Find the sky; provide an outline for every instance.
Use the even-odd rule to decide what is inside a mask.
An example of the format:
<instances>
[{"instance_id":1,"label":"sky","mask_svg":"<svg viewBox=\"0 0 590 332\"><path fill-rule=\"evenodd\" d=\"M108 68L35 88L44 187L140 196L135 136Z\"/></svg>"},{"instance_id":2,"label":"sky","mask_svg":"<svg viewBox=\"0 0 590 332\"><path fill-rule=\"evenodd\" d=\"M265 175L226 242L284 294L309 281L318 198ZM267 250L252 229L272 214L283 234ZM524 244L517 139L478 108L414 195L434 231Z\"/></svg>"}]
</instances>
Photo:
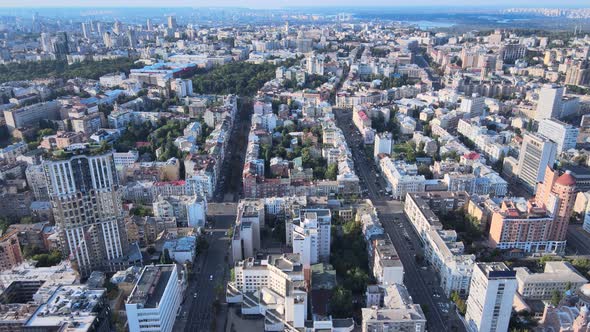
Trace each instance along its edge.
<instances>
[{"instance_id":1,"label":"sky","mask_svg":"<svg viewBox=\"0 0 590 332\"><path fill-rule=\"evenodd\" d=\"M115 0L0 0L0 7L121 7L173 7L178 6L201 7L236 7L259 8L309 7L376 6L388 7L405 6L478 6L531 7L590 7L590 0L485 0L410 0L324 0L320 1L314 0L129 0L125 1Z\"/></svg>"}]
</instances>

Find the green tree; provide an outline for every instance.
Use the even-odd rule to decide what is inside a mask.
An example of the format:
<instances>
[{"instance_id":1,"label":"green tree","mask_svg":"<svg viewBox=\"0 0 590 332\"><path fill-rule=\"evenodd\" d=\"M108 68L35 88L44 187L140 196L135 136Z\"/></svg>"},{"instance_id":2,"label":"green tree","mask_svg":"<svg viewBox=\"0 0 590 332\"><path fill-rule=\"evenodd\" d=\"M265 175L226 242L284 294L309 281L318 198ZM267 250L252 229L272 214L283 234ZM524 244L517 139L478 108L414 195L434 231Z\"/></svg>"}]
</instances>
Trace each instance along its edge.
<instances>
[{"instance_id":1,"label":"green tree","mask_svg":"<svg viewBox=\"0 0 590 332\"><path fill-rule=\"evenodd\" d=\"M350 317L353 309L352 300L352 294L350 290L346 289L341 286L336 286L333 290L332 295L330 299L330 311L331 315L335 318L345 318Z\"/></svg>"},{"instance_id":2,"label":"green tree","mask_svg":"<svg viewBox=\"0 0 590 332\"><path fill-rule=\"evenodd\" d=\"M329 180L336 180L338 173L338 165L335 163L328 166L325 173L325 178Z\"/></svg>"},{"instance_id":3,"label":"green tree","mask_svg":"<svg viewBox=\"0 0 590 332\"><path fill-rule=\"evenodd\" d=\"M557 307L561 301L562 297L562 295L558 290L554 290L552 293L551 299L550 301L553 306Z\"/></svg>"},{"instance_id":4,"label":"green tree","mask_svg":"<svg viewBox=\"0 0 590 332\"><path fill-rule=\"evenodd\" d=\"M172 258L171 260L170 254L168 249L164 249L164 250L160 258L160 263L163 264L171 264L172 262Z\"/></svg>"}]
</instances>

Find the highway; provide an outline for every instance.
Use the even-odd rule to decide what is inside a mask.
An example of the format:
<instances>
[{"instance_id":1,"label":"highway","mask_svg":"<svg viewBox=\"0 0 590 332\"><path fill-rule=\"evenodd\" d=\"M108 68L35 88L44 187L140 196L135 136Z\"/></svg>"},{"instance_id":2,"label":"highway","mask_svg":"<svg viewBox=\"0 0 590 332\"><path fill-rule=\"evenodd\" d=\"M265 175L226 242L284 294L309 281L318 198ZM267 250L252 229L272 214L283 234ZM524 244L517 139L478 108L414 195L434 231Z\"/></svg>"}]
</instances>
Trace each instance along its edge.
<instances>
[{"instance_id":1,"label":"highway","mask_svg":"<svg viewBox=\"0 0 590 332\"><path fill-rule=\"evenodd\" d=\"M385 230L390 236L404 267L404 283L415 303L427 306L425 313L427 319L428 331L465 331L464 327L452 308L439 285L436 274L431 267L418 265L414 255L424 255L421 242L413 227L403 214L403 202L393 200L384 196L381 191L386 187L384 180L379 176L374 161L365 155L364 147L360 146L362 139L357 129L352 124L352 112L336 109L334 113L338 126L342 129L353 156L356 172L361 181L361 188L366 190L366 198L371 199L377 210Z\"/></svg>"}]
</instances>

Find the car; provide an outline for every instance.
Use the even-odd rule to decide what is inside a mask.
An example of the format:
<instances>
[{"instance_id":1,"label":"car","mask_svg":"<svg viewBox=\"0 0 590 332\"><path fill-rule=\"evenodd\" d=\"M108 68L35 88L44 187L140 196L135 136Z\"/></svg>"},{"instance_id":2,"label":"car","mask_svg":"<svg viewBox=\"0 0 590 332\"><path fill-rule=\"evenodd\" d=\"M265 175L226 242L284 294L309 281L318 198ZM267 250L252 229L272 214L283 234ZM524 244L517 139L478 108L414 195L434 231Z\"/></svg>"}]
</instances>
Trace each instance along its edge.
<instances>
[{"instance_id":1,"label":"car","mask_svg":"<svg viewBox=\"0 0 590 332\"><path fill-rule=\"evenodd\" d=\"M213 279L213 275L210 275L209 280L212 281Z\"/></svg>"}]
</instances>

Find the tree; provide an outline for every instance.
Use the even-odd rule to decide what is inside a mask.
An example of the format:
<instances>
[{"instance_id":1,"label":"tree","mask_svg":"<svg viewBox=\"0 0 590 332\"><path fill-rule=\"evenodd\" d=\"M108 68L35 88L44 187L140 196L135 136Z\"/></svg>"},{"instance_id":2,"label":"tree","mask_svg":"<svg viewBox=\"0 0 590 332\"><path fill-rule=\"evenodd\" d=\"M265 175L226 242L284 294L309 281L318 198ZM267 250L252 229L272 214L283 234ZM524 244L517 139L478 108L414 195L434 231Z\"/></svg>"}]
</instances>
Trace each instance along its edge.
<instances>
[{"instance_id":1,"label":"tree","mask_svg":"<svg viewBox=\"0 0 590 332\"><path fill-rule=\"evenodd\" d=\"M350 317L351 313L353 309L352 300L352 294L350 290L346 289L341 286L336 286L333 290L332 295L330 299L330 311L331 315L335 318L345 318Z\"/></svg>"},{"instance_id":2,"label":"tree","mask_svg":"<svg viewBox=\"0 0 590 332\"><path fill-rule=\"evenodd\" d=\"M328 166L325 173L325 178L329 180L336 180L338 173L338 165L335 163Z\"/></svg>"},{"instance_id":3,"label":"tree","mask_svg":"<svg viewBox=\"0 0 590 332\"><path fill-rule=\"evenodd\" d=\"M550 301L553 306L556 307L558 306L561 301L562 297L562 295L558 290L554 290L552 293L551 301Z\"/></svg>"},{"instance_id":4,"label":"tree","mask_svg":"<svg viewBox=\"0 0 590 332\"><path fill-rule=\"evenodd\" d=\"M363 291L366 289L369 279L369 277L367 273L358 267L355 267L351 270L347 271L346 276L344 282L345 287L350 290L354 293L358 293Z\"/></svg>"},{"instance_id":5,"label":"tree","mask_svg":"<svg viewBox=\"0 0 590 332\"><path fill-rule=\"evenodd\" d=\"M171 260L170 254L168 249L164 249L164 250L160 258L160 263L163 264L171 264L172 262L172 258Z\"/></svg>"}]
</instances>

